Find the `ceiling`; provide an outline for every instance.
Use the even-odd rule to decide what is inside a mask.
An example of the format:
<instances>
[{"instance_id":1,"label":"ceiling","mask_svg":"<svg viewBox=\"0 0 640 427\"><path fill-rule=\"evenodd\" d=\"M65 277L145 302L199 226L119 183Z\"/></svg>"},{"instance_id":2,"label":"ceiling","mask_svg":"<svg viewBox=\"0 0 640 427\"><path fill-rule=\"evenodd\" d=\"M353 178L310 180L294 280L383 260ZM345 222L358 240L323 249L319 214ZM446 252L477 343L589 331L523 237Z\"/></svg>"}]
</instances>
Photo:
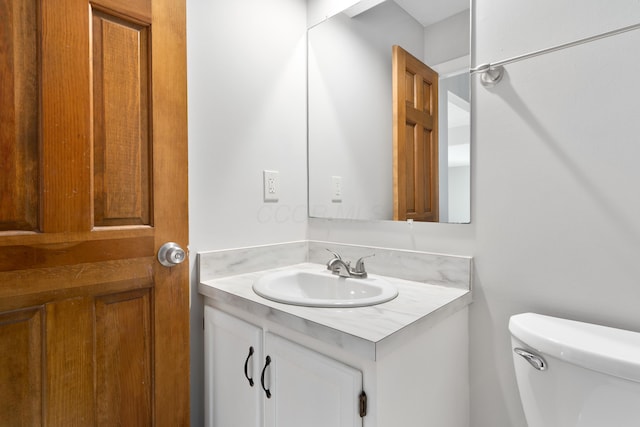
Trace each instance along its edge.
<instances>
[{"instance_id":1,"label":"ceiling","mask_svg":"<svg viewBox=\"0 0 640 427\"><path fill-rule=\"evenodd\" d=\"M465 10L469 8L470 4L469 0L394 0L397 4L410 14L425 27L440 21Z\"/></svg>"}]
</instances>

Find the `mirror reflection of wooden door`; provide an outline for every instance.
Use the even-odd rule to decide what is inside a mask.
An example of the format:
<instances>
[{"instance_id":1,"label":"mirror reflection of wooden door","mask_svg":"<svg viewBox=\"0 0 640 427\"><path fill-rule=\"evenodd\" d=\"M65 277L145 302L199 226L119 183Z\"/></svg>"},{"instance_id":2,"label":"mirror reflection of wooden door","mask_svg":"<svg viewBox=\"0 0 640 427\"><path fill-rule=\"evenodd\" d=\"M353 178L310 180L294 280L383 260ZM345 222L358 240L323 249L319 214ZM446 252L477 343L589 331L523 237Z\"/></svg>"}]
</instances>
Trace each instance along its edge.
<instances>
[{"instance_id":1,"label":"mirror reflection of wooden door","mask_svg":"<svg viewBox=\"0 0 640 427\"><path fill-rule=\"evenodd\" d=\"M185 0L0 0L0 425L97 426L189 425L189 302L188 261L167 269L155 259L159 247L168 240L188 247L185 19Z\"/></svg>"},{"instance_id":2,"label":"mirror reflection of wooden door","mask_svg":"<svg viewBox=\"0 0 640 427\"><path fill-rule=\"evenodd\" d=\"M438 189L438 74L433 70L399 46L393 46L392 52L393 120L393 172L394 220L408 220L437 222L439 218Z\"/></svg>"}]
</instances>

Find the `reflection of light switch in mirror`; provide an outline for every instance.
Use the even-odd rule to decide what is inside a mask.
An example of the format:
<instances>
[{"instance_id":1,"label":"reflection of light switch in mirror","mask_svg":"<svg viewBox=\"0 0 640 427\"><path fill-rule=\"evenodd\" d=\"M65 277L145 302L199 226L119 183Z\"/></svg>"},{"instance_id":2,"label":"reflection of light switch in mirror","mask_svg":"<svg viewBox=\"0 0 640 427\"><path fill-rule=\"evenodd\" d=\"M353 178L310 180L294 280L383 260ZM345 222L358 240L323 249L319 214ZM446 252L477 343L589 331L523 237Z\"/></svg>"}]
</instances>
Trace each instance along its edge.
<instances>
[{"instance_id":1,"label":"reflection of light switch in mirror","mask_svg":"<svg viewBox=\"0 0 640 427\"><path fill-rule=\"evenodd\" d=\"M342 202L342 177L340 176L332 176L331 178L332 192L332 202Z\"/></svg>"},{"instance_id":2,"label":"reflection of light switch in mirror","mask_svg":"<svg viewBox=\"0 0 640 427\"><path fill-rule=\"evenodd\" d=\"M264 202L277 202L279 198L279 173L276 171L263 170L263 174L264 196Z\"/></svg>"}]
</instances>

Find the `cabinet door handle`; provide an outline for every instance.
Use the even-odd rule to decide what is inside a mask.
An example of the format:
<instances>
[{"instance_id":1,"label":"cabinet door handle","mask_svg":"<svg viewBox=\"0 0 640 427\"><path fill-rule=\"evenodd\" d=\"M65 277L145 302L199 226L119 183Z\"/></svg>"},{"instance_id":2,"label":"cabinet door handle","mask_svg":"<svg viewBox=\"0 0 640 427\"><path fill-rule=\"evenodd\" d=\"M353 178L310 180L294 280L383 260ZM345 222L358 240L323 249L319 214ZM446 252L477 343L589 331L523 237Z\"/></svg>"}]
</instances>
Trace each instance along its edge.
<instances>
[{"instance_id":1,"label":"cabinet door handle","mask_svg":"<svg viewBox=\"0 0 640 427\"><path fill-rule=\"evenodd\" d=\"M271 394L270 390L265 387L265 381L264 383L266 368L270 365L271 361L271 360L270 356L266 356L265 363L265 365L262 371L261 376L261 385L266 394L267 398L271 398Z\"/></svg>"},{"instance_id":2,"label":"cabinet door handle","mask_svg":"<svg viewBox=\"0 0 640 427\"><path fill-rule=\"evenodd\" d=\"M244 374L250 385L252 387L254 386L254 382L252 378L248 376L248 364L251 357L254 353L254 349L251 345L249 348L249 352L244 364Z\"/></svg>"}]
</instances>

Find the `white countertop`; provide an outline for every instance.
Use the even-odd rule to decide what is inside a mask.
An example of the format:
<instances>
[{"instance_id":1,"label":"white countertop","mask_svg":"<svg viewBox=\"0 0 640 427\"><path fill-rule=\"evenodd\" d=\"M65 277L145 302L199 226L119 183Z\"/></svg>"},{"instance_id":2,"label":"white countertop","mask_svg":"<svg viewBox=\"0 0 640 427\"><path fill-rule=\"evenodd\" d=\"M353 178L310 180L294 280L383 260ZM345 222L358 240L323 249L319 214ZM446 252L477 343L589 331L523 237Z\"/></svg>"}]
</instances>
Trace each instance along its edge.
<instances>
[{"instance_id":1,"label":"white countertop","mask_svg":"<svg viewBox=\"0 0 640 427\"><path fill-rule=\"evenodd\" d=\"M307 262L286 267L273 269L203 281L199 286L199 292L209 299L237 307L299 332L309 335L328 343L343 348L375 361L384 346L391 345L415 332L417 328L428 328L453 313L467 306L471 301L470 290L399 279L380 275L398 288L399 294L395 299L385 303L371 306L354 308L322 308L297 306L275 302L259 296L251 288L256 279L265 273L293 268L299 269L324 271L326 266Z\"/></svg>"}]
</instances>

